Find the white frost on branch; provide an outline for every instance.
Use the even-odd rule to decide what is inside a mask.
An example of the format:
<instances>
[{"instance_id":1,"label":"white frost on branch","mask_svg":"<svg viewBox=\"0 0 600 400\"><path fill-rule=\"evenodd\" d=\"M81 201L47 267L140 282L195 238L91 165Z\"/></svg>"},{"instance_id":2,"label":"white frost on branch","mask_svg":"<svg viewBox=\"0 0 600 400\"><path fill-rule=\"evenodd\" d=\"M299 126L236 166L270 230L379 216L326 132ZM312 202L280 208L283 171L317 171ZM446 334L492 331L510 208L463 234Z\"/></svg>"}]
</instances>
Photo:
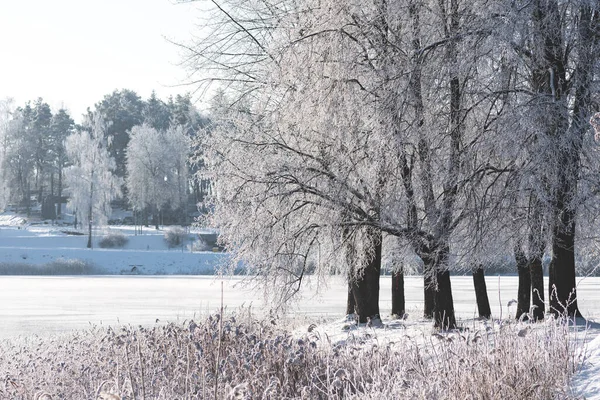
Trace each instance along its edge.
<instances>
[{"instance_id":1,"label":"white frost on branch","mask_svg":"<svg viewBox=\"0 0 600 400\"><path fill-rule=\"evenodd\" d=\"M127 170L128 174L126 180L130 201L135 208L139 210L149 207L159 211L167 207L173 209L184 205L187 193L188 175L187 156L190 150L190 141L181 126L172 126L165 131L159 131L147 124L132 127L130 141L127 148Z\"/></svg>"}]
</instances>

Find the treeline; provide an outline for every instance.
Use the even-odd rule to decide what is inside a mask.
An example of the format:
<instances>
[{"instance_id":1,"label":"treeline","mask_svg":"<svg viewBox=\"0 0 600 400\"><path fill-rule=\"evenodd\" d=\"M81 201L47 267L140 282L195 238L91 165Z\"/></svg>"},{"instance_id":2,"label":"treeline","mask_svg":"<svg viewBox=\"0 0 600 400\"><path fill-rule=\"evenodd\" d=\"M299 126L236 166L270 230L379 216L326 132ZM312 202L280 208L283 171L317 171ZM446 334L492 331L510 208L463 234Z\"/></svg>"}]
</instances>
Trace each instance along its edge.
<instances>
[{"instance_id":1,"label":"treeline","mask_svg":"<svg viewBox=\"0 0 600 400\"><path fill-rule=\"evenodd\" d=\"M12 205L30 214L32 202L42 204L42 215L49 219L60 218L63 211L61 204L77 195L81 189L73 177L69 180L65 172L78 164L84 168L83 154L93 144L80 142L87 137L95 141L95 146L105 146L107 158L106 163L115 163L109 170L118 183L117 198L125 207L132 206L140 212L140 221L147 222L151 215L158 224L158 214L162 212L161 219L175 223L190 222L186 215L207 194L207 182L194 179L193 173L200 163L191 161L194 156L192 143L208 122L193 105L190 95L179 95L162 100L153 92L146 101L133 91L122 89L107 95L86 112L82 124L76 124L66 109L53 110L42 98L18 106L7 100L2 101L0 136L2 143L0 178L2 182L0 206ZM177 186L176 202L170 195L174 187L165 185L172 182ZM142 171L141 163L155 163L151 170ZM90 171L101 170L97 160L95 165L89 165ZM154 174L154 179L149 179L148 174ZM154 150L149 150L147 146L154 146ZM74 138L80 134L79 142Z\"/></svg>"}]
</instances>

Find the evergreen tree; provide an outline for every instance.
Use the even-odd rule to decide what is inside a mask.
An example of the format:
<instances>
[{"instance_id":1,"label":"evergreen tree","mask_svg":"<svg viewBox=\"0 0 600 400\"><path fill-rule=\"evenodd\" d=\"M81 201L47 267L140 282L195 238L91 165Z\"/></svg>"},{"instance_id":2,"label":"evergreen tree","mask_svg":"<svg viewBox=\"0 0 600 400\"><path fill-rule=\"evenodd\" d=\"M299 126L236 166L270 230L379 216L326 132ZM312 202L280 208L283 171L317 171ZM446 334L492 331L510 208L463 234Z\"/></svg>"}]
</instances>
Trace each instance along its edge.
<instances>
[{"instance_id":1,"label":"evergreen tree","mask_svg":"<svg viewBox=\"0 0 600 400\"><path fill-rule=\"evenodd\" d=\"M159 131L168 129L171 123L171 110L164 102L157 97L155 91L152 91L151 95L144 105L143 115L144 119L144 123Z\"/></svg>"},{"instance_id":2,"label":"evergreen tree","mask_svg":"<svg viewBox=\"0 0 600 400\"><path fill-rule=\"evenodd\" d=\"M104 120L109 124L106 130L105 135L112 138L108 146L109 153L114 159L116 163L116 174L120 177L124 177L126 170L126 149L129 142L129 137L130 131L133 126L140 125L144 120L144 103L136 92L126 89L122 89L105 96L104 99L95 105L95 113L101 114Z\"/></svg>"},{"instance_id":3,"label":"evergreen tree","mask_svg":"<svg viewBox=\"0 0 600 400\"><path fill-rule=\"evenodd\" d=\"M74 122L66 110L61 109L52 117L50 143L49 150L52 154L53 178L56 173L57 181L56 188L57 210L57 214L60 218L62 211L62 201L63 181L64 169L68 160L65 147L65 139L73 133L75 126ZM52 177L51 182L53 188L54 186L54 180ZM51 189L51 194L54 195L55 191Z\"/></svg>"}]
</instances>

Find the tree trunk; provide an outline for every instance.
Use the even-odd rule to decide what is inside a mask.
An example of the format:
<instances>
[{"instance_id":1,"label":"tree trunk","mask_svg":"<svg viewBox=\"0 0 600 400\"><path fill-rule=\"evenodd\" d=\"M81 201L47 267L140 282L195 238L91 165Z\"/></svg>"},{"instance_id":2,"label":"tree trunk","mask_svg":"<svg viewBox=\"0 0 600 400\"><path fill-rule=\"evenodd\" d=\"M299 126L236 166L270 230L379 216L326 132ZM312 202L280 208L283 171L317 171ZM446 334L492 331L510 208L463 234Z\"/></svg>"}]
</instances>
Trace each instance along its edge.
<instances>
[{"instance_id":1,"label":"tree trunk","mask_svg":"<svg viewBox=\"0 0 600 400\"><path fill-rule=\"evenodd\" d=\"M348 290L347 301L346 314L347 316L352 315L356 313L356 304L355 302L352 287L353 289L351 278L350 279L348 283Z\"/></svg>"},{"instance_id":2,"label":"tree trunk","mask_svg":"<svg viewBox=\"0 0 600 400\"><path fill-rule=\"evenodd\" d=\"M543 271L542 260L541 256L534 256L529 262L529 270L531 278L532 314L534 321L540 321L544 319L545 312L544 293Z\"/></svg>"},{"instance_id":3,"label":"tree trunk","mask_svg":"<svg viewBox=\"0 0 600 400\"><path fill-rule=\"evenodd\" d=\"M88 218L88 237L87 248L92 248L92 222L93 224L91 213L91 206L90 208L90 214Z\"/></svg>"},{"instance_id":4,"label":"tree trunk","mask_svg":"<svg viewBox=\"0 0 600 400\"><path fill-rule=\"evenodd\" d=\"M433 277L434 271L433 260L427 257L423 258L424 264L424 317L428 319L432 319L435 300L436 289Z\"/></svg>"},{"instance_id":5,"label":"tree trunk","mask_svg":"<svg viewBox=\"0 0 600 400\"><path fill-rule=\"evenodd\" d=\"M531 275L528 266L527 259L521 249L515 249L515 255L519 280L518 283L517 306L516 319L528 319L528 315L531 305Z\"/></svg>"},{"instance_id":6,"label":"tree trunk","mask_svg":"<svg viewBox=\"0 0 600 400\"><path fill-rule=\"evenodd\" d=\"M31 191L29 182L27 183L26 196L26 213L29 218L31 214Z\"/></svg>"},{"instance_id":7,"label":"tree trunk","mask_svg":"<svg viewBox=\"0 0 600 400\"><path fill-rule=\"evenodd\" d=\"M42 170L41 166L38 164L38 169L36 172L36 176L35 180L36 182L37 196L37 202L41 204L43 196L43 190L42 177L41 179L42 174Z\"/></svg>"},{"instance_id":8,"label":"tree trunk","mask_svg":"<svg viewBox=\"0 0 600 400\"><path fill-rule=\"evenodd\" d=\"M58 197L57 214L58 218L61 218L62 210L62 167L60 167L58 173L57 195Z\"/></svg>"},{"instance_id":9,"label":"tree trunk","mask_svg":"<svg viewBox=\"0 0 600 400\"><path fill-rule=\"evenodd\" d=\"M433 305L431 309L431 313L434 320L434 327L442 329L456 329L456 324L450 278L450 273L447 267L449 248L447 245L434 244L427 246L422 246L420 250L420 256L424 263L425 297L425 316L428 316L431 298L433 296Z\"/></svg>"},{"instance_id":10,"label":"tree trunk","mask_svg":"<svg viewBox=\"0 0 600 400\"><path fill-rule=\"evenodd\" d=\"M480 318L487 319L491 318L491 312L485 279L483 267L480 264L473 272L473 278L477 305Z\"/></svg>"},{"instance_id":11,"label":"tree trunk","mask_svg":"<svg viewBox=\"0 0 600 400\"><path fill-rule=\"evenodd\" d=\"M90 186L90 196L89 200L88 219L88 226L89 230L88 237L88 242L87 246L88 248L92 248L92 234L93 214L93 210L94 188L94 184L93 180L94 176L94 172L92 169L92 180Z\"/></svg>"},{"instance_id":12,"label":"tree trunk","mask_svg":"<svg viewBox=\"0 0 600 400\"><path fill-rule=\"evenodd\" d=\"M398 270L393 272L392 277L392 315L402 319L405 314L405 304L404 281L404 270L402 265Z\"/></svg>"},{"instance_id":13,"label":"tree trunk","mask_svg":"<svg viewBox=\"0 0 600 400\"><path fill-rule=\"evenodd\" d=\"M570 226L557 228L553 238L553 256L549 270L550 280L549 290L550 296L550 312L557 316L562 315L566 315L572 318L582 317L577 305L576 290L575 258L574 254L575 236L575 215L572 215L564 219L571 219ZM572 211L566 211L562 214L574 214Z\"/></svg>"},{"instance_id":14,"label":"tree trunk","mask_svg":"<svg viewBox=\"0 0 600 400\"><path fill-rule=\"evenodd\" d=\"M440 270L439 267L436 271L437 289L435 293L434 316L434 326L443 330L456 328L456 324L450 278L450 274L449 270Z\"/></svg>"},{"instance_id":15,"label":"tree trunk","mask_svg":"<svg viewBox=\"0 0 600 400\"><path fill-rule=\"evenodd\" d=\"M382 249L381 232L379 231L374 239L374 253L359 277L355 277L351 282L352 293L354 297L355 309L358 316L359 323L363 323L367 322L369 318L379 317L380 313L379 308L379 283L381 267L381 253Z\"/></svg>"}]
</instances>

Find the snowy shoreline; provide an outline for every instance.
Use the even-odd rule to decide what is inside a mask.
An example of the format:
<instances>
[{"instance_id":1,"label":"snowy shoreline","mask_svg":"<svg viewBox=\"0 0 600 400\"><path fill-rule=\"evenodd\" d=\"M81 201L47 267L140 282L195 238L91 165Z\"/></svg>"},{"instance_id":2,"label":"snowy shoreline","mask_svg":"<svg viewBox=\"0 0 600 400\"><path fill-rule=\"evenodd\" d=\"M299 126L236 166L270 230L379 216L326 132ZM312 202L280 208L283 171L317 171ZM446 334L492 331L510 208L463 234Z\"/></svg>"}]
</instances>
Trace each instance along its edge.
<instances>
[{"instance_id":1,"label":"snowy shoreline","mask_svg":"<svg viewBox=\"0 0 600 400\"><path fill-rule=\"evenodd\" d=\"M49 269L41 275L52 275L52 267L58 264L67 264L76 262L86 266L91 274L114 275L132 274L141 275L212 275L227 259L227 255L221 252L205 251L192 251L200 239L200 235L211 232L199 229L190 231L188 237L180 246L170 248L164 237L169 228L162 230L146 229L140 234L131 226L114 226L95 230L93 234L93 249L86 248L87 236L71 234L72 228L53 226L49 224L21 225L22 221L9 215L3 215L0 221L4 225L0 227L0 275L3 269L12 271L3 275L19 275L18 271L20 267L31 272L30 266ZM116 249L100 248L100 242L103 237L114 233L123 234L128 242L121 248ZM24 275L33 275L29 272Z\"/></svg>"}]
</instances>

